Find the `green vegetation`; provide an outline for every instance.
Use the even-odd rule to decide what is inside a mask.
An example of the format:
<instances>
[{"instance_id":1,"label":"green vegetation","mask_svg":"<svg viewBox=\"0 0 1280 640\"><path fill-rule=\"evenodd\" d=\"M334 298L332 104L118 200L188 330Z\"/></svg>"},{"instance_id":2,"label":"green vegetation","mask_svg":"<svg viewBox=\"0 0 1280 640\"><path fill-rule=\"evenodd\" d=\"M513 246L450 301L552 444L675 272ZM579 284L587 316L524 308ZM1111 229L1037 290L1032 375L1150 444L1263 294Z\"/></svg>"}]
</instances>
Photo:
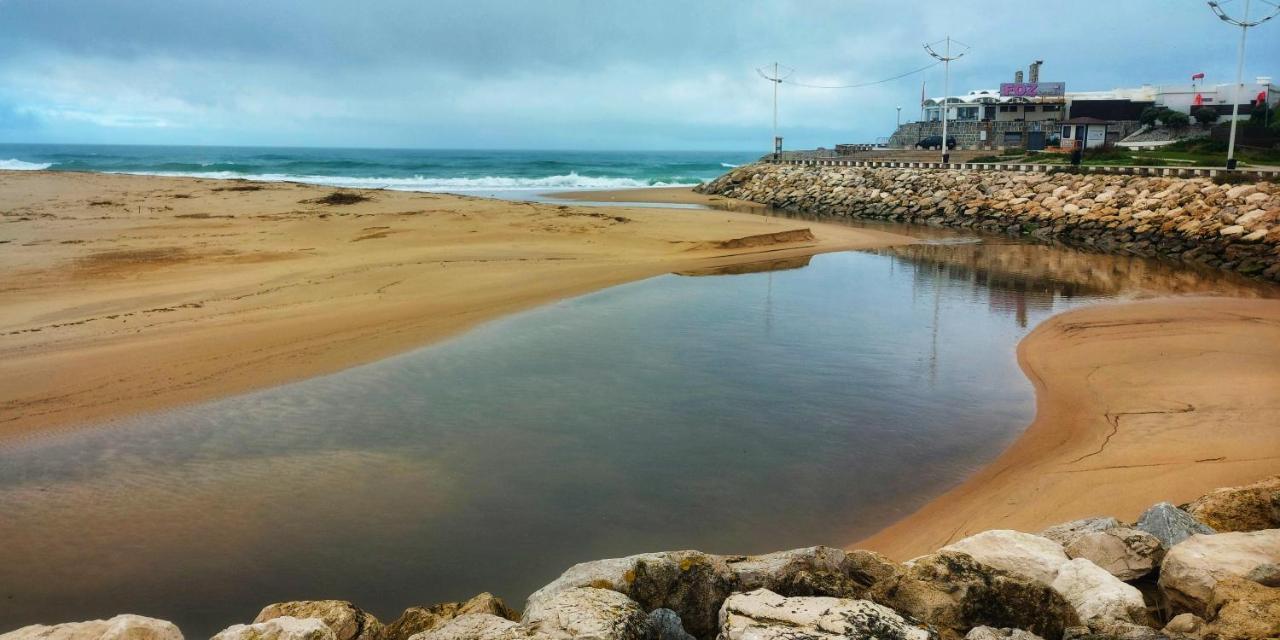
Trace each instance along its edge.
<instances>
[{"instance_id":1,"label":"green vegetation","mask_svg":"<svg viewBox=\"0 0 1280 640\"><path fill-rule=\"evenodd\" d=\"M1211 125L1219 119L1219 115L1215 109L1208 107L1198 107L1192 113L1192 115L1200 125Z\"/></svg>"}]
</instances>

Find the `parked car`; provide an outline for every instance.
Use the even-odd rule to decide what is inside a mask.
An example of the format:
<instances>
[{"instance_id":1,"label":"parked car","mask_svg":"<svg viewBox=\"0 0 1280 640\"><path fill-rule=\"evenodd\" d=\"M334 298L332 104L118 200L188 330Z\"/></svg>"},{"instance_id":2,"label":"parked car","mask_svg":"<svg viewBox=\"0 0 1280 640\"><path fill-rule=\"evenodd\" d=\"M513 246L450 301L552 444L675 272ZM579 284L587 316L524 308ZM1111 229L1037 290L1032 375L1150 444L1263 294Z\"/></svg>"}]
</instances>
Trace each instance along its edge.
<instances>
[{"instance_id":1,"label":"parked car","mask_svg":"<svg viewBox=\"0 0 1280 640\"><path fill-rule=\"evenodd\" d=\"M915 146L922 149L941 149L942 138L939 134L921 139ZM954 136L947 136L947 145L948 149L953 150L957 147L957 143Z\"/></svg>"}]
</instances>

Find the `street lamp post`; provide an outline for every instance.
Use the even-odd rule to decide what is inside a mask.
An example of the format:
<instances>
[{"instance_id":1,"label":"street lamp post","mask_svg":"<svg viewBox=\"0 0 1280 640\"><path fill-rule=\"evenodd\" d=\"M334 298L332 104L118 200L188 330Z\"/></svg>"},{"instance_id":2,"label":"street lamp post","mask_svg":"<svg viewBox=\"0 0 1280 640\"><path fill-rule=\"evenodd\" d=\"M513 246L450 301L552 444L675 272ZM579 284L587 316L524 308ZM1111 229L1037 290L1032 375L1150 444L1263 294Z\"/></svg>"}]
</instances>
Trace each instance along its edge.
<instances>
[{"instance_id":1,"label":"street lamp post","mask_svg":"<svg viewBox=\"0 0 1280 640\"><path fill-rule=\"evenodd\" d=\"M1266 2L1277 9L1264 18L1252 22L1248 21L1250 5L1250 0L1244 0L1243 18L1237 19L1231 18L1223 9L1217 0L1209 0L1207 4L1216 15L1224 22L1240 27L1241 32L1238 50L1237 69L1237 81L1234 88L1231 121L1226 166L1227 171L1236 169L1237 163L1234 155L1239 105L1243 88L1243 69L1247 29L1256 26L1273 18L1280 13L1280 7L1271 2Z\"/></svg>"},{"instance_id":2,"label":"street lamp post","mask_svg":"<svg viewBox=\"0 0 1280 640\"><path fill-rule=\"evenodd\" d=\"M902 106L896 107L897 112L897 116L896 127L900 129L901 123L901 114Z\"/></svg>"},{"instance_id":3,"label":"street lamp post","mask_svg":"<svg viewBox=\"0 0 1280 640\"><path fill-rule=\"evenodd\" d=\"M956 41L966 48L955 56L951 56L951 49L952 37L946 36L944 52L940 55L933 47L937 42L924 45L925 50L933 57L944 63L944 88L942 109L941 113L942 119L942 137L940 146L942 151L942 163L946 165L949 161L949 153L947 133L948 129L949 109L949 63L963 56L968 51L968 46Z\"/></svg>"}]
</instances>

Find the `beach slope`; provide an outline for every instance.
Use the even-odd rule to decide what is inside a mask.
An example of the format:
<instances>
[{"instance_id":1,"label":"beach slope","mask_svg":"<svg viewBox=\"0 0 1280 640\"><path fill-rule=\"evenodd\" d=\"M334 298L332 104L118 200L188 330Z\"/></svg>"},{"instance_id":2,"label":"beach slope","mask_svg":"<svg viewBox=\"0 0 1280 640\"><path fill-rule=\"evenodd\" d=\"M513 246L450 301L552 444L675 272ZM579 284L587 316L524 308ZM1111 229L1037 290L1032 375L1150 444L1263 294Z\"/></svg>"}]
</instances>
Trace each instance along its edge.
<instances>
[{"instance_id":1,"label":"beach slope","mask_svg":"<svg viewBox=\"0 0 1280 640\"><path fill-rule=\"evenodd\" d=\"M1225 298L1176 298L1090 307L1057 315L1037 327L1019 346L1019 361L1037 390L1037 415L1028 429L992 463L960 485L894 525L850 546L876 550L901 560L923 554L971 534L990 529L1032 531L1077 518L1108 514L1133 519L1156 501L1188 501L1216 487L1246 484L1280 470L1280 301Z\"/></svg>"}]
</instances>

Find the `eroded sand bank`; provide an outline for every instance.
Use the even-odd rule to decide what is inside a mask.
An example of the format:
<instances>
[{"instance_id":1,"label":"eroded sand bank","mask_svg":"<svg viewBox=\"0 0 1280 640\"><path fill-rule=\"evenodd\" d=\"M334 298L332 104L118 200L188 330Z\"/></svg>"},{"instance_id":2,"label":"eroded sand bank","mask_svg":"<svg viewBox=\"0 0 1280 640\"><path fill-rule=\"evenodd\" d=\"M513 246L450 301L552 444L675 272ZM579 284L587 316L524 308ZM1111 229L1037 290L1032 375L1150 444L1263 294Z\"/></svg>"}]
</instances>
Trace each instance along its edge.
<instances>
[{"instance_id":1,"label":"eroded sand bank","mask_svg":"<svg viewBox=\"0 0 1280 640\"><path fill-rule=\"evenodd\" d=\"M1029 428L991 464L917 512L852 547L874 549L901 560L923 554L974 532L1000 528L1035 531L1056 523L1100 514L1132 519L1154 502L1190 500L1216 487L1246 484L1280 470L1280 315L1280 301L1263 299L1178 298L1096 306L1063 313L1039 325L1019 346L1019 361L1037 390L1037 416Z\"/></svg>"},{"instance_id":2,"label":"eroded sand bank","mask_svg":"<svg viewBox=\"0 0 1280 640\"><path fill-rule=\"evenodd\" d=\"M368 362L445 337L490 319L558 299L653 275L913 241L905 236L729 212L530 204L436 194L380 191L364 192L373 199L353 204L327 204L317 201L335 189L288 183L254 183L156 177L46 172L0 172L0 438L81 425L279 384ZM730 242L743 237L807 228L813 236L793 235L768 243Z\"/></svg>"}]
</instances>

